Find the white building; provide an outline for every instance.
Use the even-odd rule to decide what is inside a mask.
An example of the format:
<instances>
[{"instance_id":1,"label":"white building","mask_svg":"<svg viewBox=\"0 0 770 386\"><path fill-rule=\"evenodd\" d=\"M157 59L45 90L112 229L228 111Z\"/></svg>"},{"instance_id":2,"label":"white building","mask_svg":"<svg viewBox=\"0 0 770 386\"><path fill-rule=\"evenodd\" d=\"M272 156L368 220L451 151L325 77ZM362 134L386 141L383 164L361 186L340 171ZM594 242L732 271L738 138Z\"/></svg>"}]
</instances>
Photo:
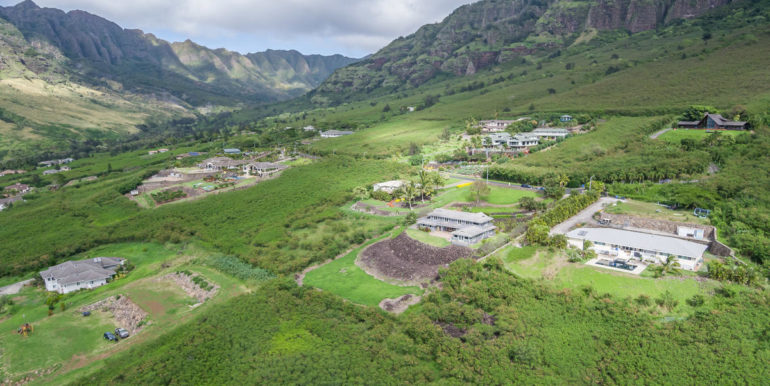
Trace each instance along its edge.
<instances>
[{"instance_id":1,"label":"white building","mask_svg":"<svg viewBox=\"0 0 770 386\"><path fill-rule=\"evenodd\" d=\"M484 131L491 132L501 132L505 130L509 126L516 121L510 120L482 120L478 122L478 126L482 128Z\"/></svg>"},{"instance_id":2,"label":"white building","mask_svg":"<svg viewBox=\"0 0 770 386\"><path fill-rule=\"evenodd\" d=\"M244 173L252 174L260 176L266 176L280 171L287 168L286 165L268 162L257 162L253 163L250 163L243 165L243 169Z\"/></svg>"},{"instance_id":3,"label":"white building","mask_svg":"<svg viewBox=\"0 0 770 386\"><path fill-rule=\"evenodd\" d=\"M529 133L540 138L545 138L551 140L559 139L560 138L564 138L570 134L568 130L560 128L538 128Z\"/></svg>"},{"instance_id":4,"label":"white building","mask_svg":"<svg viewBox=\"0 0 770 386\"><path fill-rule=\"evenodd\" d=\"M68 261L50 268L40 273L48 291L64 294L83 289L91 289L99 287L106 284L108 279L111 279L115 275L117 270L125 263L125 259L114 257L96 257L96 258L78 261Z\"/></svg>"},{"instance_id":5,"label":"white building","mask_svg":"<svg viewBox=\"0 0 770 386\"><path fill-rule=\"evenodd\" d=\"M326 138L335 138L347 135L350 135L354 133L351 131L349 131L327 130L329 131L322 131L321 133L321 137Z\"/></svg>"},{"instance_id":6,"label":"white building","mask_svg":"<svg viewBox=\"0 0 770 386\"><path fill-rule=\"evenodd\" d=\"M518 133L512 136L508 133L502 132L504 133L493 133L485 137L484 144L487 145L497 147L505 145L509 148L516 149L521 149L535 146L539 144L539 139L537 136L527 133Z\"/></svg>"},{"instance_id":7,"label":"white building","mask_svg":"<svg viewBox=\"0 0 770 386\"><path fill-rule=\"evenodd\" d=\"M417 226L420 228L427 228L433 231L451 232L451 243L456 245L467 246L478 243L484 239L494 236L497 228L493 224L493 218L483 213L472 213L443 209L439 208L428 214L428 215L417 220Z\"/></svg>"},{"instance_id":8,"label":"white building","mask_svg":"<svg viewBox=\"0 0 770 386\"><path fill-rule=\"evenodd\" d=\"M399 180L391 180L393 181L388 181L380 183L373 184L373 191L383 191L389 194L391 194L396 190L404 186L406 182Z\"/></svg>"},{"instance_id":9,"label":"white building","mask_svg":"<svg viewBox=\"0 0 770 386\"><path fill-rule=\"evenodd\" d=\"M653 263L664 263L669 256L674 256L680 264L681 268L692 271L697 270L703 262L703 254L707 250L708 245L672 237L610 228L578 228L567 233L568 244L582 249L586 239L593 244L591 248L600 256L604 255L612 258L633 259Z\"/></svg>"}]
</instances>

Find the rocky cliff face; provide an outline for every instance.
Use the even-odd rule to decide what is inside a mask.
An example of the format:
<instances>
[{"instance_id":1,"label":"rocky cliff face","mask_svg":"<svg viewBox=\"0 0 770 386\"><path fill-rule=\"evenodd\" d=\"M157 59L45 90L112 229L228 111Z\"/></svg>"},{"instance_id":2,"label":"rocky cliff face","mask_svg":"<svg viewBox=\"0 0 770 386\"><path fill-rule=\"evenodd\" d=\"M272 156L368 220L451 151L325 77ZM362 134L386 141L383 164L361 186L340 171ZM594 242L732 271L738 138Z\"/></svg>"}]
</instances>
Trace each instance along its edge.
<instances>
[{"instance_id":1,"label":"rocky cliff face","mask_svg":"<svg viewBox=\"0 0 770 386\"><path fill-rule=\"evenodd\" d=\"M727 4L731 0L598 0L594 1L570 0L485 0L458 8L440 23L421 27L414 35L396 40L364 61L336 72L319 88L319 92L368 91L380 87L407 87L421 84L442 72L458 75L467 75L496 64L555 49L566 44L570 38L588 29L609 30L623 29L634 33L655 28L672 20L695 17L715 7Z\"/></svg>"},{"instance_id":2,"label":"rocky cliff face","mask_svg":"<svg viewBox=\"0 0 770 386\"><path fill-rule=\"evenodd\" d=\"M295 51L274 51L245 55L221 49L214 50L189 42L171 44L139 30L124 29L110 21L83 11L64 12L57 9L39 7L30 0L11 7L0 7L0 17L13 24L28 40L44 41L56 48L67 58L71 68L82 81L101 82L119 82L123 88L140 92L169 93L192 104L225 103L241 101L267 101L284 99L301 94L315 87L337 68L352 63L354 59L338 56L305 56Z\"/></svg>"}]
</instances>

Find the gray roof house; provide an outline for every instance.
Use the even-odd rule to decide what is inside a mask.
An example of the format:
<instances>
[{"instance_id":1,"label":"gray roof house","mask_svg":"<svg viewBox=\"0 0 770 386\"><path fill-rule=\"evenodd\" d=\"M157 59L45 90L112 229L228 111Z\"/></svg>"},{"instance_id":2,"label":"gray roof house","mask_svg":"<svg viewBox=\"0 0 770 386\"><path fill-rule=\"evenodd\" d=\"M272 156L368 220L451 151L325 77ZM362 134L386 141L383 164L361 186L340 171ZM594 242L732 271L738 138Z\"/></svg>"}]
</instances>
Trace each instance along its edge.
<instances>
[{"instance_id":1,"label":"gray roof house","mask_svg":"<svg viewBox=\"0 0 770 386\"><path fill-rule=\"evenodd\" d=\"M571 245L582 248L584 239L594 244L593 249L599 254L658 263L662 263L670 256L675 257L683 269L695 271L703 261L703 255L709 245L686 240L680 238L640 232L609 228L577 228L565 234Z\"/></svg>"},{"instance_id":2,"label":"gray roof house","mask_svg":"<svg viewBox=\"0 0 770 386\"><path fill-rule=\"evenodd\" d=\"M732 121L725 118L719 114L714 114L706 113L702 119L698 121L679 121L677 126L681 128L700 129L715 129L738 130L744 130L748 128L747 122L739 121Z\"/></svg>"},{"instance_id":3,"label":"gray roof house","mask_svg":"<svg viewBox=\"0 0 770 386\"><path fill-rule=\"evenodd\" d=\"M334 138L353 134L353 131L345 131L333 130L329 130L327 131L323 131L320 133L321 137L326 138Z\"/></svg>"},{"instance_id":4,"label":"gray roof house","mask_svg":"<svg viewBox=\"0 0 770 386\"><path fill-rule=\"evenodd\" d=\"M483 213L473 213L450 210L439 208L430 213L426 217L418 218L417 223L418 228L427 228L433 231L438 231L451 232L451 240L452 244L464 246L475 244L485 239L495 235L496 226L492 224L493 218Z\"/></svg>"},{"instance_id":5,"label":"gray roof house","mask_svg":"<svg viewBox=\"0 0 770 386\"><path fill-rule=\"evenodd\" d=\"M287 168L287 166L283 164L274 163L268 162L256 162L252 163L248 163L243 165L243 171L246 173L252 173L261 176L269 175L278 172Z\"/></svg>"},{"instance_id":6,"label":"gray roof house","mask_svg":"<svg viewBox=\"0 0 770 386\"><path fill-rule=\"evenodd\" d=\"M249 162L246 160L234 160L230 158L226 157L216 157L204 160L201 164L197 164L199 168L204 169L211 171L217 171L233 169L237 169L242 165Z\"/></svg>"},{"instance_id":7,"label":"gray roof house","mask_svg":"<svg viewBox=\"0 0 770 386\"><path fill-rule=\"evenodd\" d=\"M561 128L537 128L529 133L540 138L546 138L551 139L564 138L570 134L568 130Z\"/></svg>"},{"instance_id":8,"label":"gray roof house","mask_svg":"<svg viewBox=\"0 0 770 386\"><path fill-rule=\"evenodd\" d=\"M106 284L108 279L111 279L115 275L117 270L125 263L125 259L114 257L97 257L95 258L77 261L68 261L40 272L48 291L64 294L83 289L92 289Z\"/></svg>"}]
</instances>

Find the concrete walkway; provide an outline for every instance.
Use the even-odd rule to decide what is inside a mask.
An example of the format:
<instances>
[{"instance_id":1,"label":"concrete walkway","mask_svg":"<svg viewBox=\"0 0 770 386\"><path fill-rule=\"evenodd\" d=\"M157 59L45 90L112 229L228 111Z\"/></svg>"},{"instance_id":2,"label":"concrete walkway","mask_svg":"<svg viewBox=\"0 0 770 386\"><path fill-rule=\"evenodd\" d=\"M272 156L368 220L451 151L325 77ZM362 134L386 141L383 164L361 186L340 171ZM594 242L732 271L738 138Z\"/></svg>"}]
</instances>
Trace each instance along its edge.
<instances>
[{"instance_id":1,"label":"concrete walkway","mask_svg":"<svg viewBox=\"0 0 770 386\"><path fill-rule=\"evenodd\" d=\"M34 279L29 279L27 280L26 280L9 285L8 286L0 287L0 296L3 295L10 295L17 294L23 287L29 283L33 283Z\"/></svg>"},{"instance_id":2,"label":"concrete walkway","mask_svg":"<svg viewBox=\"0 0 770 386\"><path fill-rule=\"evenodd\" d=\"M669 128L666 128L668 129L664 129L652 134L650 137L652 139L656 139L661 135L673 129Z\"/></svg>"},{"instance_id":3,"label":"concrete walkway","mask_svg":"<svg viewBox=\"0 0 770 386\"><path fill-rule=\"evenodd\" d=\"M617 198L609 197L602 197L594 203L574 216L559 224L553 227L549 233L549 235L562 234L568 233L571 228L580 223L589 223L593 221L593 214L619 200Z\"/></svg>"}]
</instances>

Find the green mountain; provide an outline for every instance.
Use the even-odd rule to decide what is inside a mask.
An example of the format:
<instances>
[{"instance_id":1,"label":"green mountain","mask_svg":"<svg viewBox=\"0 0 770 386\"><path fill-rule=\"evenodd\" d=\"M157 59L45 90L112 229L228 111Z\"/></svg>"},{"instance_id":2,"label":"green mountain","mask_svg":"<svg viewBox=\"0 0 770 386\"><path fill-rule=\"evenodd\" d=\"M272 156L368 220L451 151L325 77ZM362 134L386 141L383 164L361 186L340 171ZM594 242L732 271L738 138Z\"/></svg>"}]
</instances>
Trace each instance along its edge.
<instances>
[{"instance_id":1,"label":"green mountain","mask_svg":"<svg viewBox=\"0 0 770 386\"><path fill-rule=\"evenodd\" d=\"M370 92L383 88L393 90L418 86L443 75L466 76L502 63L530 60L532 56L565 49L577 43L588 41L597 36L597 31L621 31L633 33L655 29L685 19L693 18L715 7L729 4L730 0L610 0L588 1L558 0L485 0L458 8L440 23L423 26L414 34L398 39L368 58L338 71L319 87L319 92L363 91Z\"/></svg>"}]
</instances>

